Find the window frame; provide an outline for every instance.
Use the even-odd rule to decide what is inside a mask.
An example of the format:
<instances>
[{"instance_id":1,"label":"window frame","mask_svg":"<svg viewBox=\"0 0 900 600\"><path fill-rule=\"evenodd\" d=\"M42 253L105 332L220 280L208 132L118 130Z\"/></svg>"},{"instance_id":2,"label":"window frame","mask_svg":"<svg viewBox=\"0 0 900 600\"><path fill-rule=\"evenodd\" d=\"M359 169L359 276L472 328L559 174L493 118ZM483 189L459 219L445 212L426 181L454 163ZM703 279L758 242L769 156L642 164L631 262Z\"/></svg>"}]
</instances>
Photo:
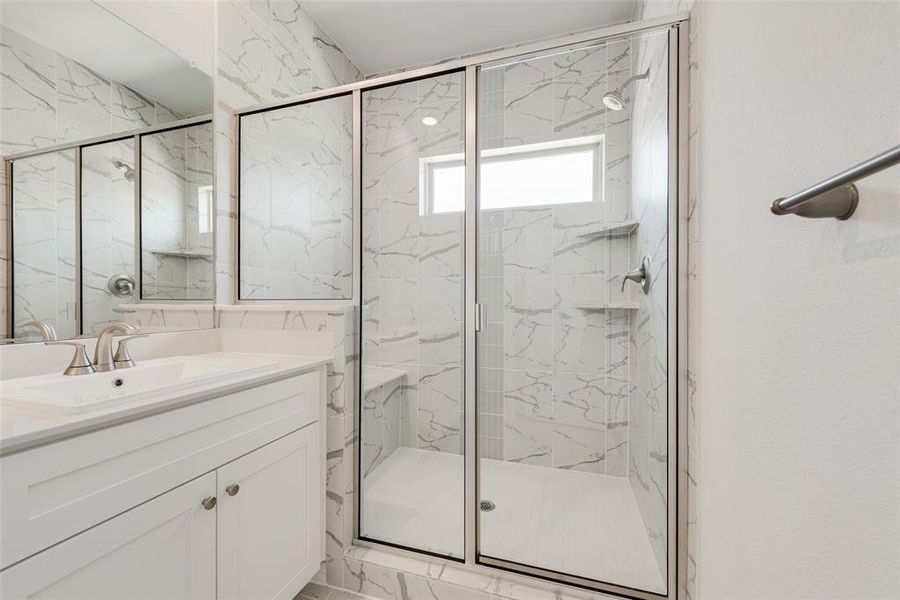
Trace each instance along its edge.
<instances>
[{"instance_id":1,"label":"window frame","mask_svg":"<svg viewBox=\"0 0 900 600\"><path fill-rule=\"evenodd\" d=\"M588 149L593 152L592 193L591 203L605 202L606 189L605 158L605 134L595 135L488 149L481 152L480 165L496 162L505 162L569 154ZM419 158L419 216L460 213L464 212L464 206L458 210L440 212L434 212L434 168L441 166L446 166L450 163L464 169L465 159L464 152ZM543 208L576 204L588 204L583 202L550 203L500 207L482 207L479 193L479 211L486 211Z\"/></svg>"}]
</instances>

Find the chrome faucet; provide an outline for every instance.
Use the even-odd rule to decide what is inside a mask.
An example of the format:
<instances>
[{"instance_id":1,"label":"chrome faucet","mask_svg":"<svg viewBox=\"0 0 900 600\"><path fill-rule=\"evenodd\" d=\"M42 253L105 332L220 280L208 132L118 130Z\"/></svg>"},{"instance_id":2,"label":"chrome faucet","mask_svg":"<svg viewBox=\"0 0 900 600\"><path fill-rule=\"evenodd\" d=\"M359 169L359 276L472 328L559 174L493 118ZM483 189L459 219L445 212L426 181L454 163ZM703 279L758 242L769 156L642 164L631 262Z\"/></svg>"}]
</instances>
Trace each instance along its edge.
<instances>
[{"instance_id":1,"label":"chrome faucet","mask_svg":"<svg viewBox=\"0 0 900 600\"><path fill-rule=\"evenodd\" d=\"M97 339L93 364L95 369L100 372L114 370L116 367L112 353L112 338L115 333L132 333L137 332L140 328L124 323L113 323L103 329Z\"/></svg>"},{"instance_id":2,"label":"chrome faucet","mask_svg":"<svg viewBox=\"0 0 900 600\"><path fill-rule=\"evenodd\" d=\"M20 328L33 328L39 330L42 336L44 342L54 341L58 340L56 332L52 325L40 320L31 320L20 324Z\"/></svg>"}]
</instances>

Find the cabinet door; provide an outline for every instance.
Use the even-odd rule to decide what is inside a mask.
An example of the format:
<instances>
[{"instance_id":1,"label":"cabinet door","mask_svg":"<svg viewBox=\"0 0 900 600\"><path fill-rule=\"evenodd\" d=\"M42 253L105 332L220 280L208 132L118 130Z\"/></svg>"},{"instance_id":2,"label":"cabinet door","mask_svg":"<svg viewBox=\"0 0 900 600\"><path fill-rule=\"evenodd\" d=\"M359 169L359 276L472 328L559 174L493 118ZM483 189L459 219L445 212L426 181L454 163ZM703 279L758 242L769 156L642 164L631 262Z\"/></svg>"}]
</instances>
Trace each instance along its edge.
<instances>
[{"instance_id":1,"label":"cabinet door","mask_svg":"<svg viewBox=\"0 0 900 600\"><path fill-rule=\"evenodd\" d=\"M321 501L320 464L323 459L319 442L319 423L314 423L223 466L217 471L218 489L218 600L264 600L293 598L321 567Z\"/></svg>"},{"instance_id":2,"label":"cabinet door","mask_svg":"<svg viewBox=\"0 0 900 600\"><path fill-rule=\"evenodd\" d=\"M171 600L180 599L215 600L216 510L206 510L201 503L206 498L215 495L216 479L213 472L189 482L6 569L0 575L0 597L6 600L41 599L78 600Z\"/></svg>"}]
</instances>

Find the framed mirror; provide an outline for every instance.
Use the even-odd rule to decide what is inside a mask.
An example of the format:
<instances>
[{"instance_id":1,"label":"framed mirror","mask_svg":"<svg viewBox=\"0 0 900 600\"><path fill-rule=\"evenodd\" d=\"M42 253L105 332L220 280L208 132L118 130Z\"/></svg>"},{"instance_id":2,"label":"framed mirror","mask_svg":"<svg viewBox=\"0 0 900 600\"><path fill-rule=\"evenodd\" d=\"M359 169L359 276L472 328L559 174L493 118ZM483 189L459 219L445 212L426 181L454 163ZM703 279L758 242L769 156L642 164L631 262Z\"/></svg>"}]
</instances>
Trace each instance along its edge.
<instances>
[{"instance_id":1,"label":"framed mirror","mask_svg":"<svg viewBox=\"0 0 900 600\"><path fill-rule=\"evenodd\" d=\"M4 272L0 274L0 338L27 341L41 340L38 320L52 327L60 339L94 335L111 322L125 321L147 325L150 311L157 316L152 329L184 328L212 321L213 271L212 79L214 46L212 0L134 3L99 0L42 1L6 0L0 5L0 73L4 82L0 114L4 198L0 242ZM189 302L191 310L209 310L209 319L158 319L160 311L185 311Z\"/></svg>"}]
</instances>

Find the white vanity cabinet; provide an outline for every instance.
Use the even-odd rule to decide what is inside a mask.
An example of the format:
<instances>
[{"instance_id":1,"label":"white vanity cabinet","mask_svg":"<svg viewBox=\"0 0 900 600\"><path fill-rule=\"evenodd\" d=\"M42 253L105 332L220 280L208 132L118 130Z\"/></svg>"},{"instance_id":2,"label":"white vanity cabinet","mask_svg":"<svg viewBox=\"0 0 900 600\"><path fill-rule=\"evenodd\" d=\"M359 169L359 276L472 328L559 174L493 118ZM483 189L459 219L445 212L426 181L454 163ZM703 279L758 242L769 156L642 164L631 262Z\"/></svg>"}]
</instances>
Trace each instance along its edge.
<instances>
[{"instance_id":1,"label":"white vanity cabinet","mask_svg":"<svg viewBox=\"0 0 900 600\"><path fill-rule=\"evenodd\" d=\"M201 506L201 499L215 495L216 473L210 473L166 493L13 566L0 574L0 596L5 600L42 599L78 600L175 599L214 600L216 595L216 513Z\"/></svg>"},{"instance_id":2,"label":"white vanity cabinet","mask_svg":"<svg viewBox=\"0 0 900 600\"><path fill-rule=\"evenodd\" d=\"M218 599L223 600L257 599L276 600L291 600L319 569L321 539L319 529L321 525L319 492L320 462L318 424L312 424L218 469L217 560Z\"/></svg>"},{"instance_id":3,"label":"white vanity cabinet","mask_svg":"<svg viewBox=\"0 0 900 600\"><path fill-rule=\"evenodd\" d=\"M317 571L324 556L323 478L324 448L318 414L324 404L324 367L317 370L175 409L0 458L4 474L0 512L0 560L0 599L9 600L44 598L105 600L154 599L292 599Z\"/></svg>"}]
</instances>

